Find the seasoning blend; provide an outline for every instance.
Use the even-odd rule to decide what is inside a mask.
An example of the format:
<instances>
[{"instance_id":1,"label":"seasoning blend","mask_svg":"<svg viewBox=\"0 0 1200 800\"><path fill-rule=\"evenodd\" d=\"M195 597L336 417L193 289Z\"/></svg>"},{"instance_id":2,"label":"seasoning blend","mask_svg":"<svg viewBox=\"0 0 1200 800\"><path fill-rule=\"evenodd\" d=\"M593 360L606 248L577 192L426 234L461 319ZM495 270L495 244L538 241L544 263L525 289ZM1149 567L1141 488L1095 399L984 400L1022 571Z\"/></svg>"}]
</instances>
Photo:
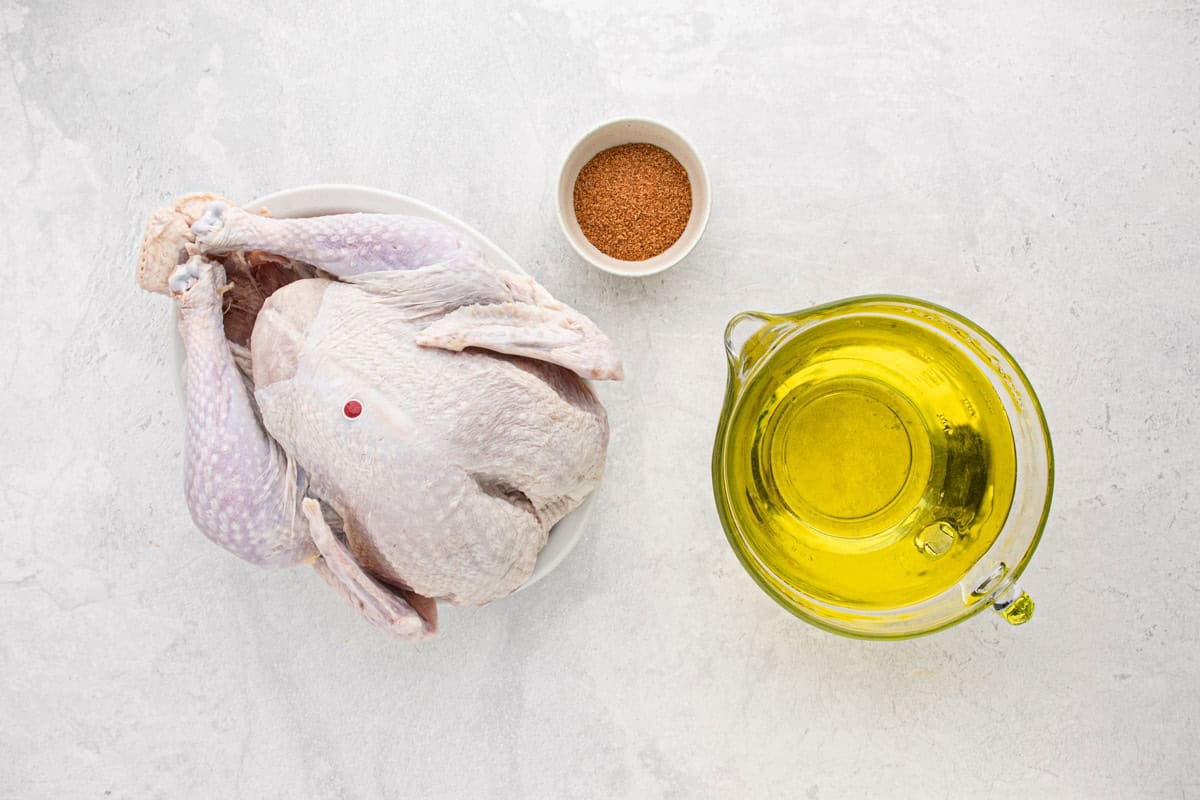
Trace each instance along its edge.
<instances>
[{"instance_id":1,"label":"seasoning blend","mask_svg":"<svg viewBox=\"0 0 1200 800\"><path fill-rule=\"evenodd\" d=\"M710 211L710 187L704 164L688 139L665 123L643 118L625 117L606 121L585 134L567 153L560 170L555 194L557 217L566 240L582 261L610 274L631 277L644 277L661 273L688 257L704 234Z\"/></svg>"},{"instance_id":2,"label":"seasoning blend","mask_svg":"<svg viewBox=\"0 0 1200 800\"><path fill-rule=\"evenodd\" d=\"M671 153L660 147L645 143L631 143L608 148L596 154L580 170L573 187L573 204L575 216L585 237L604 254L623 261L645 261L669 249L680 237L686 228L692 212L692 191L687 171Z\"/></svg>"}]
</instances>

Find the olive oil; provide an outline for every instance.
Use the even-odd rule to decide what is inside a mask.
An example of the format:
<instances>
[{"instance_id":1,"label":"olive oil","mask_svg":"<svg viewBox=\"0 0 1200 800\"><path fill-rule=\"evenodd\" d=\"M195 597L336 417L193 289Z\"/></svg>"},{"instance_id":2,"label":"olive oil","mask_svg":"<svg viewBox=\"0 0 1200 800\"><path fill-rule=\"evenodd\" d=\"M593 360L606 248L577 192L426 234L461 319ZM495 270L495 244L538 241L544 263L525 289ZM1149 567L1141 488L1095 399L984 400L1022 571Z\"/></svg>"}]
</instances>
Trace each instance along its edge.
<instances>
[{"instance_id":1,"label":"olive oil","mask_svg":"<svg viewBox=\"0 0 1200 800\"><path fill-rule=\"evenodd\" d=\"M731 416L724 459L730 512L739 520L749 548L766 569L765 577L829 604L869 611L908 606L937 595L957 583L992 544L1003 527L1016 487L1016 458L1008 415L994 387L971 356L953 342L954 334L923 318L862 317L829 319L803 327L780 341L750 339L742 354L749 361L769 355L762 372L753 374Z\"/></svg>"}]
</instances>

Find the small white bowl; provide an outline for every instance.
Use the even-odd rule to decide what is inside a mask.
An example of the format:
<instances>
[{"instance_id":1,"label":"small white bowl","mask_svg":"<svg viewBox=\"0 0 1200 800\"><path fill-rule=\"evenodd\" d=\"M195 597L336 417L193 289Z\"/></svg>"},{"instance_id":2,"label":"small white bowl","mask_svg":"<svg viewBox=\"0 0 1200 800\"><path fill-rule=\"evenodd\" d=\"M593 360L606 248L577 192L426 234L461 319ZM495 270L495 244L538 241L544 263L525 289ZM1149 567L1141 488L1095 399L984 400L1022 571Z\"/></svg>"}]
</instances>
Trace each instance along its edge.
<instances>
[{"instance_id":1,"label":"small white bowl","mask_svg":"<svg viewBox=\"0 0 1200 800\"><path fill-rule=\"evenodd\" d=\"M566 237L580 256L595 267L613 274L625 276L648 276L664 271L682 260L699 241L707 224L710 208L710 189L706 171L698 155L684 137L669 126L652 120L636 118L621 118L604 123L583 137L568 155L561 170L558 186L557 206L559 221ZM606 149L628 143L645 143L657 146L671 153L686 170L691 185L692 207L688 224L678 240L662 253L642 261L625 261L607 255L594 246L582 232L574 211L574 186L580 170L596 155Z\"/></svg>"},{"instance_id":2,"label":"small white bowl","mask_svg":"<svg viewBox=\"0 0 1200 800\"><path fill-rule=\"evenodd\" d=\"M365 212L400 214L429 218L442 223L455 230L478 249L497 267L520 274L526 274L525 270L506 253L476 230L449 214L411 197L383 190L353 185L324 184L298 187L273 193L247 203L244 207L255 211L264 209L274 217L306 217L340 213ZM521 591L535 584L555 569L578 543L590 519L596 488L579 507L563 518L552 528L547 543L539 554L532 575L515 591ZM173 316L171 326L177 377L181 379L184 351ZM182 403L183 399L182 379L176 385Z\"/></svg>"}]
</instances>

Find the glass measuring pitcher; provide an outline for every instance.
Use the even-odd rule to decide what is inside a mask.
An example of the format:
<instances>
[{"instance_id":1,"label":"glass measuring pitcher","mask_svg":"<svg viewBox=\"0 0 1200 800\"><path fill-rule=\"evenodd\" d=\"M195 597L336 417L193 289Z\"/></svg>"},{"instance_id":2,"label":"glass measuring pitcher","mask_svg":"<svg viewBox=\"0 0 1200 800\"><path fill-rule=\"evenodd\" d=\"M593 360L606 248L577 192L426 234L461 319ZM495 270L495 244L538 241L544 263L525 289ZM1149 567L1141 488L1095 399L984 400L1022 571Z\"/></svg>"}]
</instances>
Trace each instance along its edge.
<instances>
[{"instance_id":1,"label":"glass measuring pitcher","mask_svg":"<svg viewBox=\"0 0 1200 800\"><path fill-rule=\"evenodd\" d=\"M1030 619L1034 602L1016 586L1039 541L1050 507L1054 464L1049 433L1038 399L1023 372L999 343L967 319L939 306L905 297L869 295L786 314L741 313L731 320L724 334L730 373L713 455L714 496L727 537L744 567L768 594L799 617L827 630L864 638L905 638L938 631L991 606L1013 625Z\"/></svg>"}]
</instances>

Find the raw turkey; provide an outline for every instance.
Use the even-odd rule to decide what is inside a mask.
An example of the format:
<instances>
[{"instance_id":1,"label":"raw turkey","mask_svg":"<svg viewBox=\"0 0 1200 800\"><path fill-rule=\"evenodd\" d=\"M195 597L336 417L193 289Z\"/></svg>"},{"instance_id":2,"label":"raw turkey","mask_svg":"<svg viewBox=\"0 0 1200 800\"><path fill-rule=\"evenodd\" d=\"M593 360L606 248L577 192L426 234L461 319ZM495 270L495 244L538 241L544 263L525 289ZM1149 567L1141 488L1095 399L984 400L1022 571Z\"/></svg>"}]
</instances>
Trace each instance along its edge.
<instances>
[{"instance_id":1,"label":"raw turkey","mask_svg":"<svg viewBox=\"0 0 1200 800\"><path fill-rule=\"evenodd\" d=\"M621 362L610 340L585 316L556 300L532 278L499 270L445 225L420 218L368 213L280 220L249 212L219 198L199 194L152 215L137 272L142 287L174 298L185 352L186 441L185 478L188 507L198 528L214 542L252 563L268 566L310 564L373 624L399 639L418 640L436 631L436 601L478 605L509 594L528 578L553 525L582 502L602 478L608 437L607 416L584 379L621 379Z\"/></svg>"}]
</instances>

